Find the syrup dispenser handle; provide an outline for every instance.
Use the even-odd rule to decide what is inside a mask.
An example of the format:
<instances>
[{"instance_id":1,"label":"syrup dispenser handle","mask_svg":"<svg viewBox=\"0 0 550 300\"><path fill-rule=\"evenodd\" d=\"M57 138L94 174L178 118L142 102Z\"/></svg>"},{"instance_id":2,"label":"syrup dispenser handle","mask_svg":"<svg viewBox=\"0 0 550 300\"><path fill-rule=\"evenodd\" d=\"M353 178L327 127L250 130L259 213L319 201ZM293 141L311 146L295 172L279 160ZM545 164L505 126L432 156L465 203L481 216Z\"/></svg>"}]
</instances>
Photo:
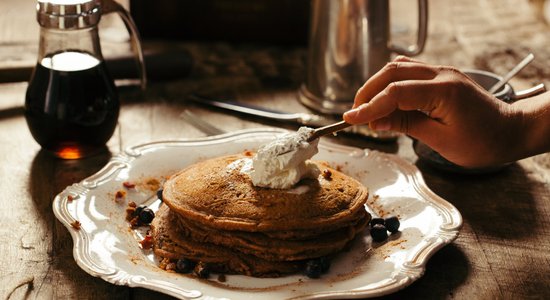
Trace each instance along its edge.
<instances>
[{"instance_id":1,"label":"syrup dispenser handle","mask_svg":"<svg viewBox=\"0 0 550 300\"><path fill-rule=\"evenodd\" d=\"M131 39L132 47L135 53L138 63L142 90L145 90L147 82L145 65L143 52L141 44L141 40L139 32L136 25L133 20L129 12L120 4L113 0L100 0L102 5L102 10L104 14L115 12L119 14L125 25L130 34Z\"/></svg>"}]
</instances>

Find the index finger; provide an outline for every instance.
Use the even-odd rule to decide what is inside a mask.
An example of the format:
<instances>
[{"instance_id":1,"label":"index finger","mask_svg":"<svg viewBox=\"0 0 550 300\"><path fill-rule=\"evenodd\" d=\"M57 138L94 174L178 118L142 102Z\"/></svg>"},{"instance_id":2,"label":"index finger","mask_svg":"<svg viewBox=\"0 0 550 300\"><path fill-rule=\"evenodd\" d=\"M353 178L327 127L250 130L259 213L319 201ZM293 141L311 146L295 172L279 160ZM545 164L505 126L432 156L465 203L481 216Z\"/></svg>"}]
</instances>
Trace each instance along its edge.
<instances>
[{"instance_id":1,"label":"index finger","mask_svg":"<svg viewBox=\"0 0 550 300\"><path fill-rule=\"evenodd\" d=\"M408 80L427 80L435 78L437 75L437 70L433 67L422 63L407 61L394 61L387 64L378 72L370 78L367 81L357 92L355 95L353 109L364 103L368 102L387 87L387 86L393 82Z\"/></svg>"},{"instance_id":2,"label":"index finger","mask_svg":"<svg viewBox=\"0 0 550 300\"><path fill-rule=\"evenodd\" d=\"M428 112L434 112L440 105L440 100L439 95L443 94L437 90L445 87L438 85L434 85L430 80L409 80L405 81L394 82L389 85L381 92L372 98L370 102L363 104L356 108L345 113L343 117L348 123L355 124L359 124L368 123L387 116L397 110L406 111L411 111L416 110Z\"/></svg>"}]
</instances>

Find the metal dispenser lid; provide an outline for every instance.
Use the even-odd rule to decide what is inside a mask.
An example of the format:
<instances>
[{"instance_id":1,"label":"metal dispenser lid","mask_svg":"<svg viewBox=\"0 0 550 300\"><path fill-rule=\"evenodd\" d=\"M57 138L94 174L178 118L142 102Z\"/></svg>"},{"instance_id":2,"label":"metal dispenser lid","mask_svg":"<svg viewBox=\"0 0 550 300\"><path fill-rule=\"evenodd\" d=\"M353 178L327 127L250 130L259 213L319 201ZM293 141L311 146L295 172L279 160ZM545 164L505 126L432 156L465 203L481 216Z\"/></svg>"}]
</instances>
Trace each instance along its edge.
<instances>
[{"instance_id":1,"label":"metal dispenser lid","mask_svg":"<svg viewBox=\"0 0 550 300\"><path fill-rule=\"evenodd\" d=\"M38 23L43 27L57 29L81 29L96 26L99 22L101 15L101 5L99 1L95 0L38 0L37 7L36 5Z\"/></svg>"}]
</instances>

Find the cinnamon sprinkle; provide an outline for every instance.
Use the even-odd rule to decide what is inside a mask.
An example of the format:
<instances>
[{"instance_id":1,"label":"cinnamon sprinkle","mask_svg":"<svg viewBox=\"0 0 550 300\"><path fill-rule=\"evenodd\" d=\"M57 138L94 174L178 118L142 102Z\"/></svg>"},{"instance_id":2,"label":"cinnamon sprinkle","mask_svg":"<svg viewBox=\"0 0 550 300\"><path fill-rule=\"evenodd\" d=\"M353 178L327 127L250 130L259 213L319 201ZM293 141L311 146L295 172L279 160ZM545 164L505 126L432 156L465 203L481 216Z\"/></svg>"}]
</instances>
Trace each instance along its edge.
<instances>
[{"instance_id":1,"label":"cinnamon sprinkle","mask_svg":"<svg viewBox=\"0 0 550 300\"><path fill-rule=\"evenodd\" d=\"M147 234L142 241L139 242L141 246L142 249L147 250L151 249L153 245L153 240L151 235L149 234Z\"/></svg>"},{"instance_id":2,"label":"cinnamon sprinkle","mask_svg":"<svg viewBox=\"0 0 550 300\"><path fill-rule=\"evenodd\" d=\"M124 183L123 181L123 186L128 189L136 188L135 187L135 183L129 182L130 181L125 181Z\"/></svg>"},{"instance_id":3,"label":"cinnamon sprinkle","mask_svg":"<svg viewBox=\"0 0 550 300\"><path fill-rule=\"evenodd\" d=\"M74 229L79 230L81 229L81 223L77 220L76 220L71 223L70 224Z\"/></svg>"}]
</instances>

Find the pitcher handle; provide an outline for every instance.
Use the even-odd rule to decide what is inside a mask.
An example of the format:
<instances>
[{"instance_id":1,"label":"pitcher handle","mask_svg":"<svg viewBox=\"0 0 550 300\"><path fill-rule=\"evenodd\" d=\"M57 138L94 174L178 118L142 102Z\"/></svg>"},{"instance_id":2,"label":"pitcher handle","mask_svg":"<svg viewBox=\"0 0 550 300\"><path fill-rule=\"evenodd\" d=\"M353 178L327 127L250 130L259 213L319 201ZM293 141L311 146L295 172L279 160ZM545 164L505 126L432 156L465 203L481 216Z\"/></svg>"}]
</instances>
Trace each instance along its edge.
<instances>
[{"instance_id":1,"label":"pitcher handle","mask_svg":"<svg viewBox=\"0 0 550 300\"><path fill-rule=\"evenodd\" d=\"M418 0L418 10L419 14L418 21L418 28L417 41L415 45L411 45L405 48L397 45L390 44L389 49L394 52L398 54L409 56L414 56L419 54L423 51L425 44L427 36L428 18L428 5L427 0Z\"/></svg>"},{"instance_id":2,"label":"pitcher handle","mask_svg":"<svg viewBox=\"0 0 550 300\"><path fill-rule=\"evenodd\" d=\"M130 34L131 39L132 47L135 53L138 63L140 76L141 86L142 90L145 90L147 82L145 65L143 52L141 44L141 40L139 32L136 25L133 20L129 12L120 4L113 0L99 0L101 1L103 13L106 14L113 12L118 13L125 25Z\"/></svg>"}]
</instances>

